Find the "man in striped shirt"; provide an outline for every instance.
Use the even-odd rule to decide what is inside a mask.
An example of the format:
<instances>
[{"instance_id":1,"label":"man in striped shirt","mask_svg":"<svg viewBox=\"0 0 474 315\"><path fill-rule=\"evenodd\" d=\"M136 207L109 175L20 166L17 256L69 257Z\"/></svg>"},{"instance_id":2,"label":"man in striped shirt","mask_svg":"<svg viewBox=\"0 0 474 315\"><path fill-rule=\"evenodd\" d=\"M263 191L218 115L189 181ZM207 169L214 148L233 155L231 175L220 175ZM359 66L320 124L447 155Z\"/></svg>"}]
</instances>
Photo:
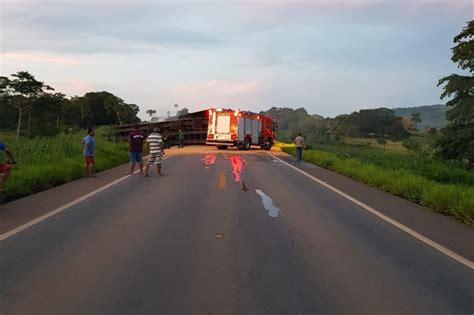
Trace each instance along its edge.
<instances>
[{"instance_id":1,"label":"man in striped shirt","mask_svg":"<svg viewBox=\"0 0 474 315\"><path fill-rule=\"evenodd\" d=\"M146 167L144 176L148 178L148 172L150 165L157 164L157 172L158 176L163 176L161 172L161 165L162 163L164 150L163 149L163 140L161 135L159 132L159 128L154 128L153 132L148 137L146 141L149 147L149 156Z\"/></svg>"}]
</instances>

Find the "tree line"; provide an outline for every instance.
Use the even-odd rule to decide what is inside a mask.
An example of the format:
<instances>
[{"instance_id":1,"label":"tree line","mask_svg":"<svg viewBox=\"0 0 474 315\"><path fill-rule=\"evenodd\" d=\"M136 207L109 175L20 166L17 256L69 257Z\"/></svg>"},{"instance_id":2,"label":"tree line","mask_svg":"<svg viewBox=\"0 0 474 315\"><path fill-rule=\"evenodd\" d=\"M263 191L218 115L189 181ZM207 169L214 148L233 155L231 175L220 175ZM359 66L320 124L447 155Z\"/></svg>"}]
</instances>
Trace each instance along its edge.
<instances>
[{"instance_id":1,"label":"tree line","mask_svg":"<svg viewBox=\"0 0 474 315\"><path fill-rule=\"evenodd\" d=\"M0 130L15 129L18 137L20 134L28 136L51 136L63 131L73 128L85 128L89 126L125 124L135 123L141 120L137 117L140 108L135 104L128 104L112 93L104 91L87 93L82 96L75 96L69 99L62 93L56 92L54 88L38 80L31 74L25 71L20 71L8 77L0 76Z\"/></svg>"},{"instance_id":2,"label":"tree line","mask_svg":"<svg viewBox=\"0 0 474 315\"><path fill-rule=\"evenodd\" d=\"M290 140L294 138L296 134L300 132L304 134L308 143L329 143L338 142L343 137L371 137L384 138L394 140L399 140L407 138L410 134L403 126L403 118L395 115L393 111L387 108L369 109L357 111L350 114L340 115L334 118L324 118L318 115L311 115L303 108L296 109L286 108L277 108L273 107L264 113L272 116L278 121L279 127L278 137L283 140Z\"/></svg>"}]
</instances>

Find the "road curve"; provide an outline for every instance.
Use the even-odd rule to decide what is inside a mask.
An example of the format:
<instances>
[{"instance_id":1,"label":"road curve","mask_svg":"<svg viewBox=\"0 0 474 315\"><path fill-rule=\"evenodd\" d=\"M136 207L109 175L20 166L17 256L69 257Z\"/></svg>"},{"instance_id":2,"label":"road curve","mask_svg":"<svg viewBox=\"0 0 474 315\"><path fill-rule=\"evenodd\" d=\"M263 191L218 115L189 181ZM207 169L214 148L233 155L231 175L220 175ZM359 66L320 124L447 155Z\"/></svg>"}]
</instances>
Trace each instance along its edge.
<instances>
[{"instance_id":1,"label":"road curve","mask_svg":"<svg viewBox=\"0 0 474 315\"><path fill-rule=\"evenodd\" d=\"M0 311L1 315L20 314L472 314L474 310L474 274L472 270L446 256L285 165L258 151L242 154L238 151L223 152L197 152L172 156L164 163L165 177L143 177L135 175L27 229L0 242Z\"/></svg>"}]
</instances>

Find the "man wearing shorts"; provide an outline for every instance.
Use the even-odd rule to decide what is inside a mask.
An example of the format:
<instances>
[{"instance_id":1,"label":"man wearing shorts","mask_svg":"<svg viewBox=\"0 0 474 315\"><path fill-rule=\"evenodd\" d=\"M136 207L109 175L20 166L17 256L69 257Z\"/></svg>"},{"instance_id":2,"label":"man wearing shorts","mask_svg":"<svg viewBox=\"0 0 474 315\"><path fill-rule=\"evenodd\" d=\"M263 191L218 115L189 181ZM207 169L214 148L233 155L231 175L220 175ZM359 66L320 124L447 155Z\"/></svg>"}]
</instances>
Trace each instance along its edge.
<instances>
[{"instance_id":1,"label":"man wearing shorts","mask_svg":"<svg viewBox=\"0 0 474 315\"><path fill-rule=\"evenodd\" d=\"M148 177L148 172L150 165L156 164L157 168L157 172L158 176L163 176L161 172L161 168L164 150L163 149L164 143L161 135L159 132L159 128L155 128L151 134L148 137L146 141L149 146L150 153L145 171L145 177Z\"/></svg>"},{"instance_id":2,"label":"man wearing shorts","mask_svg":"<svg viewBox=\"0 0 474 315\"><path fill-rule=\"evenodd\" d=\"M144 132L139 129L137 124L135 124L133 129L130 133L128 137L129 148L130 156L130 175L134 173L135 164L139 164L140 173L143 174L143 146L145 138L146 138Z\"/></svg>"},{"instance_id":3,"label":"man wearing shorts","mask_svg":"<svg viewBox=\"0 0 474 315\"><path fill-rule=\"evenodd\" d=\"M0 172L1 176L0 181L0 193L4 193L5 191L5 186L6 182L10 175L11 170L11 166L10 163L15 164L16 163L14 158L12 154L6 146L6 145L0 142L0 151L4 152L8 157L9 161L7 162L0 161Z\"/></svg>"},{"instance_id":4,"label":"man wearing shorts","mask_svg":"<svg viewBox=\"0 0 474 315\"><path fill-rule=\"evenodd\" d=\"M95 154L95 142L93 138L95 135L95 130L93 127L89 127L88 130L88 135L83 139L84 151L83 149L84 161L84 169L85 177L87 178L91 178L95 177L92 170L95 162L94 156Z\"/></svg>"}]
</instances>

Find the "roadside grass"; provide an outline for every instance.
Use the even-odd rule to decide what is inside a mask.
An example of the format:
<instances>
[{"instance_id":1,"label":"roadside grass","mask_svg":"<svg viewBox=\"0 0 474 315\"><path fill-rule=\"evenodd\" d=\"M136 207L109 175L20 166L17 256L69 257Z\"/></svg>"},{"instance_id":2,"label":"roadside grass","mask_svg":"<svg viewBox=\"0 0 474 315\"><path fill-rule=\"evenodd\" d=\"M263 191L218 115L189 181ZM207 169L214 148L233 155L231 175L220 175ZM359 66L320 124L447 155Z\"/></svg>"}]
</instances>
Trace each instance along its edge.
<instances>
[{"instance_id":1,"label":"roadside grass","mask_svg":"<svg viewBox=\"0 0 474 315\"><path fill-rule=\"evenodd\" d=\"M376 148L326 145L317 145L318 150L304 150L303 159L307 161L350 177L359 181L427 207L469 225L474 225L474 173L462 168L462 165L419 156L412 154L388 152ZM293 145L279 144L283 151L295 155L295 150Z\"/></svg>"},{"instance_id":2,"label":"roadside grass","mask_svg":"<svg viewBox=\"0 0 474 315\"><path fill-rule=\"evenodd\" d=\"M371 138L344 138L343 141L346 144L350 146L369 146L375 148L381 149L387 151L398 153L408 153L408 150L403 146L401 141L396 141L386 140L386 145L378 144L377 139Z\"/></svg>"},{"instance_id":3,"label":"roadside grass","mask_svg":"<svg viewBox=\"0 0 474 315\"><path fill-rule=\"evenodd\" d=\"M444 161L434 158L426 157L412 153L401 153L389 152L370 147L335 145L318 145L316 149L327 152L332 153L338 157L348 159L354 159L366 164L369 164L390 170L405 170L415 174L442 184L455 184L474 185L474 172L467 170L462 162L454 162Z\"/></svg>"},{"instance_id":4,"label":"roadside grass","mask_svg":"<svg viewBox=\"0 0 474 315\"><path fill-rule=\"evenodd\" d=\"M12 151L18 163L13 167L11 177L7 183L5 201L9 201L60 185L82 177L83 171L82 140L86 132L82 131L74 134L61 134L55 137L47 138L20 138L16 147L14 143L14 133L0 132L0 140L6 144ZM96 144L96 163L93 169L97 172L123 164L128 160L128 151L126 143L117 143L106 140L111 130L107 127L101 127L97 129L95 138Z\"/></svg>"}]
</instances>

